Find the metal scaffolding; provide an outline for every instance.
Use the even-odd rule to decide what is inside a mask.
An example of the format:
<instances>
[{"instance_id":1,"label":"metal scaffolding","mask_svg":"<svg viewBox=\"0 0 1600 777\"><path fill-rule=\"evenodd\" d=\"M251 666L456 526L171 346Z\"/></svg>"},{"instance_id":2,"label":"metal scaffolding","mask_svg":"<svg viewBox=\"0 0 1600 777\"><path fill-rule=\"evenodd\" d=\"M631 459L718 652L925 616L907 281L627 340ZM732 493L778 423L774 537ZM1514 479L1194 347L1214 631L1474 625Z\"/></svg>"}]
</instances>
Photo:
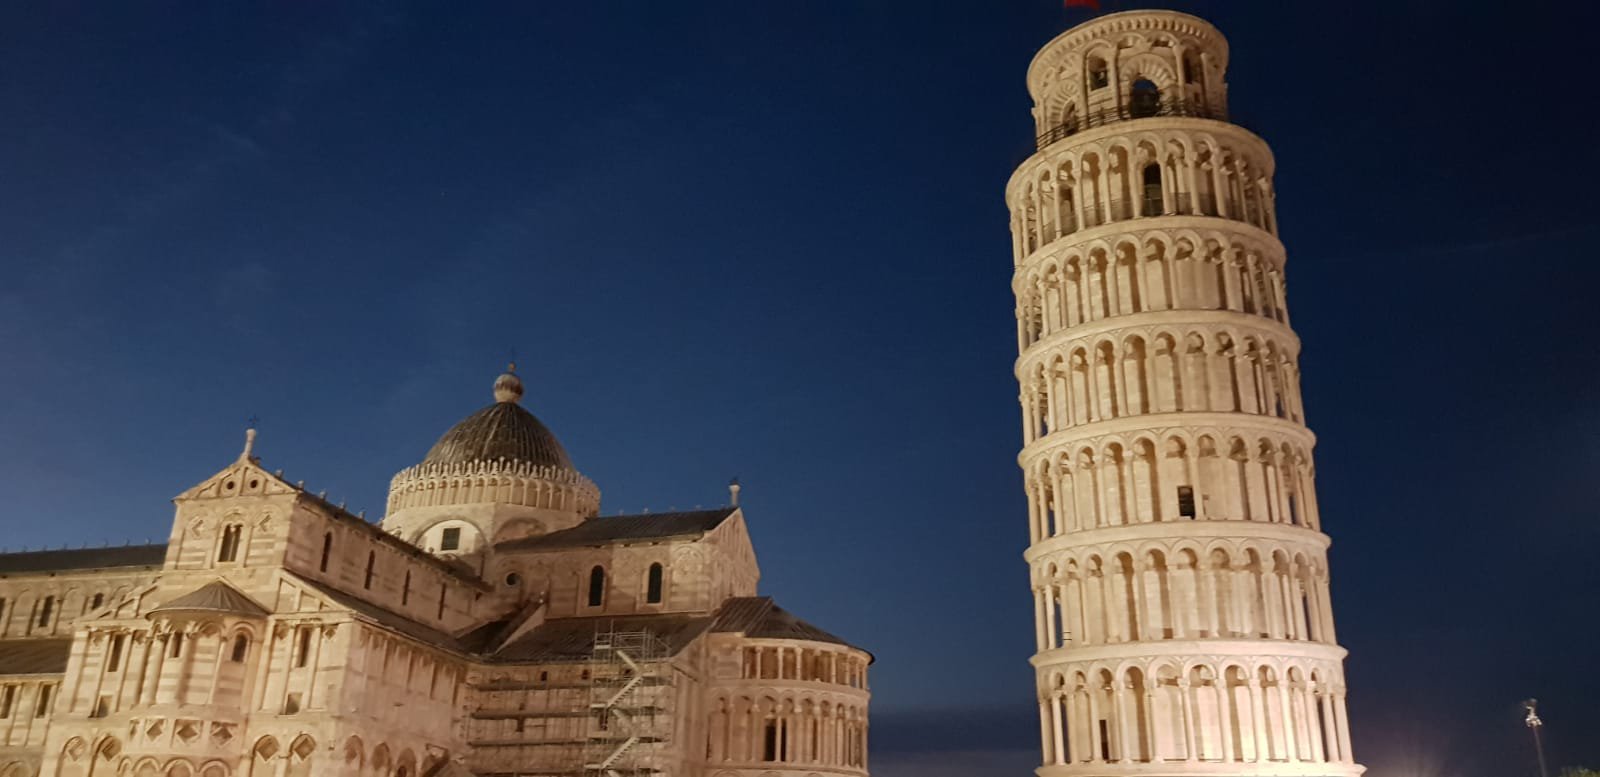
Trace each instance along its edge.
<instances>
[{"instance_id":1,"label":"metal scaffolding","mask_svg":"<svg viewBox=\"0 0 1600 777\"><path fill-rule=\"evenodd\" d=\"M669 646L649 630L629 631L598 631L594 640L589 669L591 691L583 773L586 777L649 777L663 773L661 751L671 737L673 725L672 704L675 697Z\"/></svg>"}]
</instances>

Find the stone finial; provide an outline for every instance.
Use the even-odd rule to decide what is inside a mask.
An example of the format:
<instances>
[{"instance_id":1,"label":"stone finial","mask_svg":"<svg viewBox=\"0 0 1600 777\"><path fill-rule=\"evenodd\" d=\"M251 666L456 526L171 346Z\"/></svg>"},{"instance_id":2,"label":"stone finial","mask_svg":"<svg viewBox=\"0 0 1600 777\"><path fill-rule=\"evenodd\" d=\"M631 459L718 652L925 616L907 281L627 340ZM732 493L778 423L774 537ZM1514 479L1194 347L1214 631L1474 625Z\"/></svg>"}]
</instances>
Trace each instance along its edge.
<instances>
[{"instance_id":1,"label":"stone finial","mask_svg":"<svg viewBox=\"0 0 1600 777\"><path fill-rule=\"evenodd\" d=\"M245 443L239 459L242 462L249 462L252 458L253 446L257 435L257 431L254 427L254 420L246 430L245 437Z\"/></svg>"},{"instance_id":2,"label":"stone finial","mask_svg":"<svg viewBox=\"0 0 1600 777\"><path fill-rule=\"evenodd\" d=\"M493 386L493 390L495 401L501 403L515 403L520 402L524 392L522 383L515 373L516 364L513 362L508 364L507 371L498 377Z\"/></svg>"},{"instance_id":3,"label":"stone finial","mask_svg":"<svg viewBox=\"0 0 1600 777\"><path fill-rule=\"evenodd\" d=\"M730 495L730 506L737 507L739 504L739 495L742 488L738 478L734 477L730 482L728 487Z\"/></svg>"}]
</instances>

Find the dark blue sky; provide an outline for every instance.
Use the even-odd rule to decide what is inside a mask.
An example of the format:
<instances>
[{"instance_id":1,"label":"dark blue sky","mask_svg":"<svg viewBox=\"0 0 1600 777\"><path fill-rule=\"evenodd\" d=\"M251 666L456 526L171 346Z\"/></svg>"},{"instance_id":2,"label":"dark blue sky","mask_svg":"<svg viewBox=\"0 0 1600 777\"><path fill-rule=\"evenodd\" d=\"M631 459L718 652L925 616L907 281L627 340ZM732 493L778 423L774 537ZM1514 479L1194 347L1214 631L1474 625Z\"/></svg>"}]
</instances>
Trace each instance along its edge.
<instances>
[{"instance_id":1,"label":"dark blue sky","mask_svg":"<svg viewBox=\"0 0 1600 777\"><path fill-rule=\"evenodd\" d=\"M1001 188L1033 136L1023 73L1034 51L1075 19L1052 0L997 2L640 2L533 4L6 4L0 17L0 514L8 547L165 537L172 496L232 460L248 416L260 416L263 462L376 517L391 473L415 461L449 424L489 401L489 383L515 348L533 408L603 490L606 513L722 503L728 477L740 474L768 594L876 652L873 755L881 777L1028 773L1036 744L1019 443L1010 246ZM1294 324L1306 343L1303 364L1341 640L1347 647L1356 755L1379 776L1531 775L1534 762L1514 703L1541 698L1553 763L1600 766L1595 484L1600 462L1595 246L1600 228L1591 89L1596 13L1588 3L1440 3L1175 3L1213 20L1231 40L1233 113L1274 147Z\"/></svg>"}]
</instances>

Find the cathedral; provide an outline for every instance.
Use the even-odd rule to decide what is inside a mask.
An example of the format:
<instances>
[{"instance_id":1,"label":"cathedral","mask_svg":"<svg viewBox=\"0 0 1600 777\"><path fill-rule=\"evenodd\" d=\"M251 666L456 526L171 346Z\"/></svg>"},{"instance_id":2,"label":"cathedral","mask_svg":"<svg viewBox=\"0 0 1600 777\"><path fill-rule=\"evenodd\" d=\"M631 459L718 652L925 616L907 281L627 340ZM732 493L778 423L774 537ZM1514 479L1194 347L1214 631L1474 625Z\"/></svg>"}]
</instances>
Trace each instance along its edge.
<instances>
[{"instance_id":1,"label":"cathedral","mask_svg":"<svg viewBox=\"0 0 1600 777\"><path fill-rule=\"evenodd\" d=\"M710 510L599 517L600 490L579 472L553 433L521 404L523 387L513 368L493 383L494 402L448 429L418 463L394 475L383 520L372 523L262 465L251 429L238 460L178 496L166 544L0 554L0 777L427 777L434 774L515 777L814 777L867 775L868 652L797 617L758 592L759 569L734 484L730 506Z\"/></svg>"}]
</instances>

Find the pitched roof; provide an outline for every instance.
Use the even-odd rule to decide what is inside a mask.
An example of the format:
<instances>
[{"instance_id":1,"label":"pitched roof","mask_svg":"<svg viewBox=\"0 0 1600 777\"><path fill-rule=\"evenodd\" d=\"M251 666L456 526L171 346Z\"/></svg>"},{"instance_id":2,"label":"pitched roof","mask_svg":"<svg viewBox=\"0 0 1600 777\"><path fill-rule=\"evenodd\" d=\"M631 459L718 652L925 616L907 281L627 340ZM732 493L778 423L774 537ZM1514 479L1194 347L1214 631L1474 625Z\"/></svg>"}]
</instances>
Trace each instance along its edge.
<instances>
[{"instance_id":1,"label":"pitched roof","mask_svg":"<svg viewBox=\"0 0 1600 777\"><path fill-rule=\"evenodd\" d=\"M72 640L68 639L29 639L0 641L0 675L62 674L67 666Z\"/></svg>"},{"instance_id":2,"label":"pitched roof","mask_svg":"<svg viewBox=\"0 0 1600 777\"><path fill-rule=\"evenodd\" d=\"M535 663L586 660L591 657L597 635L608 632L648 631L663 642L671 656L679 653L712 624L713 617L678 614L653 614L649 615L566 618L546 622L524 634L490 656L491 661L506 663Z\"/></svg>"},{"instance_id":3,"label":"pitched roof","mask_svg":"<svg viewBox=\"0 0 1600 777\"><path fill-rule=\"evenodd\" d=\"M299 489L300 497L323 509L332 519L362 531L373 539L408 555L411 559L434 567L450 574L459 580L476 586L481 590L490 590L489 584L484 581L462 560L442 557L426 551L360 516L351 513L322 496L312 494L304 489Z\"/></svg>"},{"instance_id":4,"label":"pitched roof","mask_svg":"<svg viewBox=\"0 0 1600 777\"><path fill-rule=\"evenodd\" d=\"M160 543L117 547L48 550L0 553L0 574L20 574L58 572L125 567L160 567L164 563L167 545Z\"/></svg>"},{"instance_id":5,"label":"pitched roof","mask_svg":"<svg viewBox=\"0 0 1600 777\"><path fill-rule=\"evenodd\" d=\"M254 617L261 617L270 613L266 608L222 580L216 580L186 594L177 597L153 608L152 612L173 611L199 611L229 613Z\"/></svg>"},{"instance_id":6,"label":"pitched roof","mask_svg":"<svg viewBox=\"0 0 1600 777\"><path fill-rule=\"evenodd\" d=\"M738 632L747 637L789 639L837 644L862 649L805 621L776 605L771 597L738 597L727 600L718 611L712 630L716 632Z\"/></svg>"},{"instance_id":7,"label":"pitched roof","mask_svg":"<svg viewBox=\"0 0 1600 777\"><path fill-rule=\"evenodd\" d=\"M448 633L320 583L297 575L290 575L299 583L326 597L337 605L351 610L361 617L378 625L434 645L463 652L472 652L472 646Z\"/></svg>"},{"instance_id":8,"label":"pitched roof","mask_svg":"<svg viewBox=\"0 0 1600 777\"><path fill-rule=\"evenodd\" d=\"M496 550L532 550L699 537L717 527L737 511L738 507L722 507L717 509L653 514L643 514L592 518L571 528L539 536L520 539L498 544Z\"/></svg>"}]
</instances>

